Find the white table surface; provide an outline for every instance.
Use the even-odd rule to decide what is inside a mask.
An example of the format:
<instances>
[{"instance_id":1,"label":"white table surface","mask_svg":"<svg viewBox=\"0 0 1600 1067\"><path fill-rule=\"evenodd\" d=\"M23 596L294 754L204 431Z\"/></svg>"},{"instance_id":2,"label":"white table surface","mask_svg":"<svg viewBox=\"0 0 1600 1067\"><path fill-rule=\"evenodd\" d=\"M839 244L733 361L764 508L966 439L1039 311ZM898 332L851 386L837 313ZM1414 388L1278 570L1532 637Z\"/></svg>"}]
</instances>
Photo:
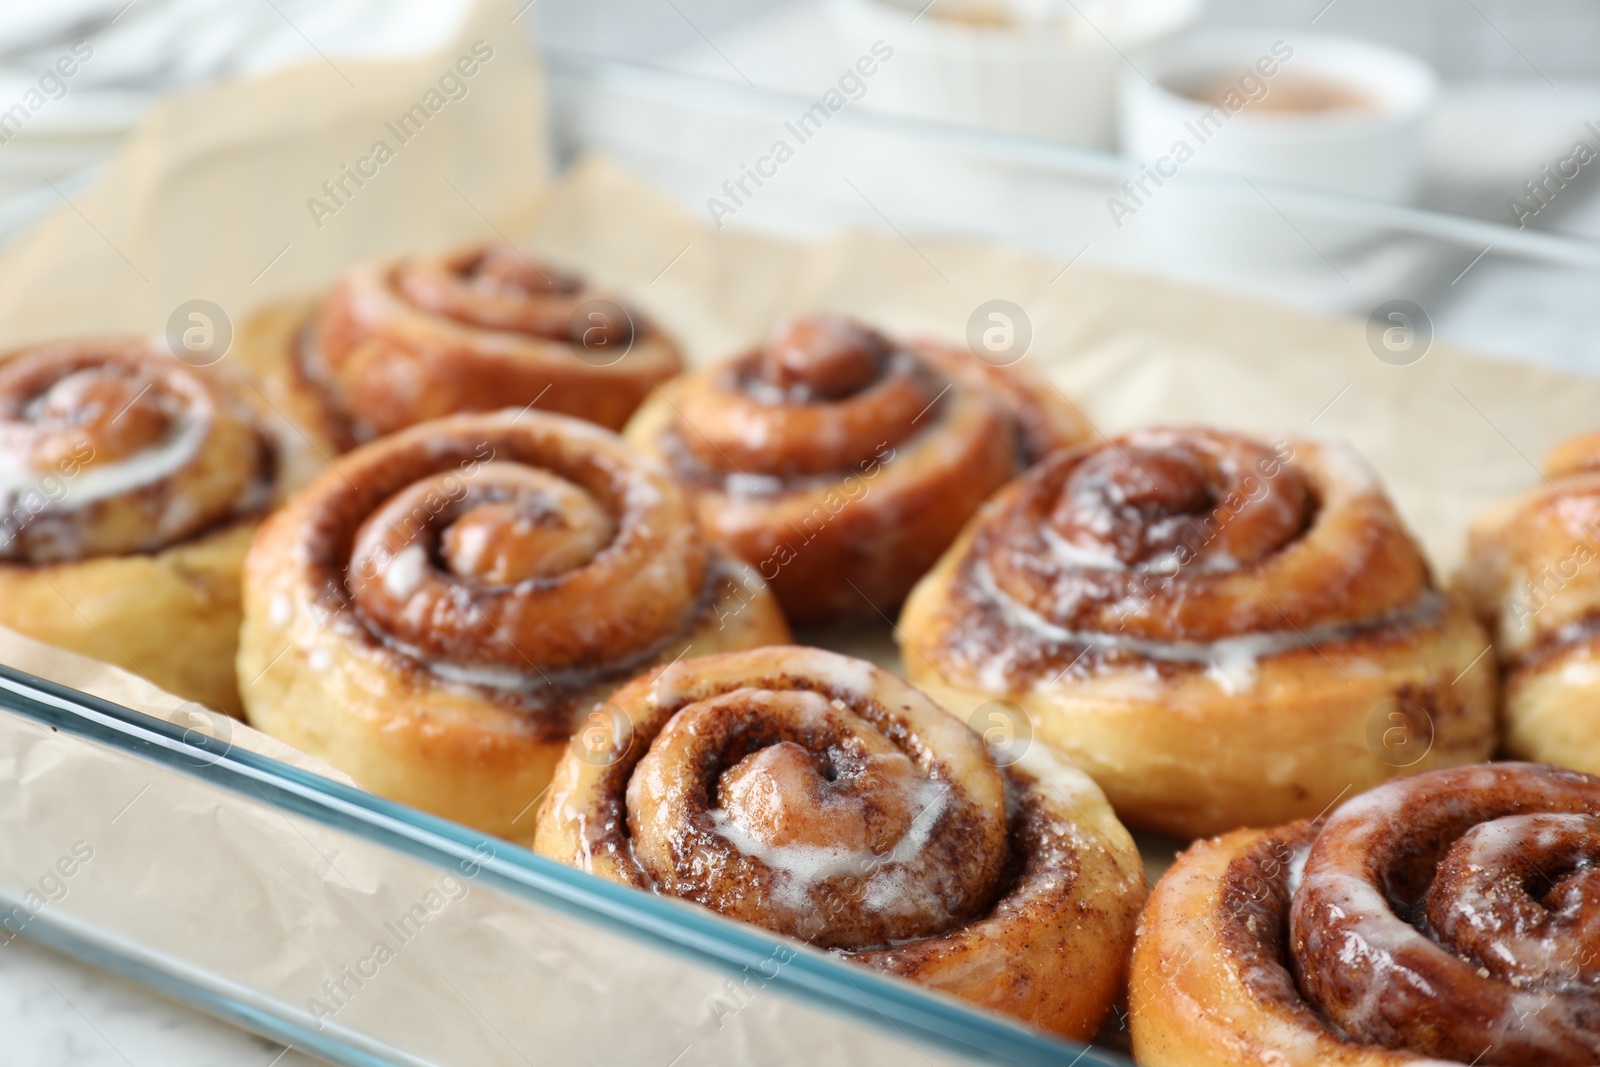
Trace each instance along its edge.
<instances>
[{"instance_id":1,"label":"white table surface","mask_svg":"<svg viewBox=\"0 0 1600 1067\"><path fill-rule=\"evenodd\" d=\"M0 1067L307 1067L324 1062L235 1028L97 968L74 961L20 937L0 946Z\"/></svg>"}]
</instances>

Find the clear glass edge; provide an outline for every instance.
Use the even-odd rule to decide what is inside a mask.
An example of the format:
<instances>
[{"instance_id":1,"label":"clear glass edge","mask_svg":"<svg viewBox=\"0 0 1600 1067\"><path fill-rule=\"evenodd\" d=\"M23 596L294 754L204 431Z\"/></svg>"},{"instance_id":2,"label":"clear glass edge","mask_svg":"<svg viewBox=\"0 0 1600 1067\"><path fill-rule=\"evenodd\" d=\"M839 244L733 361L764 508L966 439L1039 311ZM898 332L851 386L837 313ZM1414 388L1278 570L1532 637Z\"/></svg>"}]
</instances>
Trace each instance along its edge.
<instances>
[{"instance_id":1,"label":"clear glass edge","mask_svg":"<svg viewBox=\"0 0 1600 1067\"><path fill-rule=\"evenodd\" d=\"M447 870L470 858L497 888L521 899L611 926L735 973L769 958L783 944L765 932L677 902L618 885L552 861L512 843L427 814L93 696L0 664L0 710L57 728L141 760L157 763L234 791L277 803L324 825ZM883 1028L906 1026L960 1054L983 1062L1053 1065L1072 1053L1083 1067L1125 1067L1128 1061L1110 1050L1064 1041L828 957L805 946L769 985ZM125 947L58 925L39 940L252 1030L345 1064L416 1063L348 1043L328 1046L329 1030L309 1028L293 1006L246 997L152 956L136 957ZM347 1058L334 1057L306 1042L314 1032L316 1045L339 1049ZM484 858L477 845L492 841L495 855Z\"/></svg>"},{"instance_id":2,"label":"clear glass edge","mask_svg":"<svg viewBox=\"0 0 1600 1067\"><path fill-rule=\"evenodd\" d=\"M1428 238L1468 248L1491 247L1502 254L1553 265L1600 271L1600 241L1549 231L1522 229L1491 221L1328 192L1282 182L1198 170L1187 174L1185 180L1216 191L1258 201L1265 192L1277 208L1306 217L1360 224ZM834 121L855 127L919 139L986 160L1047 170L1079 178L1106 180L1137 176L1139 160L1044 139L860 109L836 113ZM813 102L796 94L560 48L545 47L540 50L552 78L575 84L590 83L651 92L654 97L709 110L785 118L797 103L803 108Z\"/></svg>"}]
</instances>

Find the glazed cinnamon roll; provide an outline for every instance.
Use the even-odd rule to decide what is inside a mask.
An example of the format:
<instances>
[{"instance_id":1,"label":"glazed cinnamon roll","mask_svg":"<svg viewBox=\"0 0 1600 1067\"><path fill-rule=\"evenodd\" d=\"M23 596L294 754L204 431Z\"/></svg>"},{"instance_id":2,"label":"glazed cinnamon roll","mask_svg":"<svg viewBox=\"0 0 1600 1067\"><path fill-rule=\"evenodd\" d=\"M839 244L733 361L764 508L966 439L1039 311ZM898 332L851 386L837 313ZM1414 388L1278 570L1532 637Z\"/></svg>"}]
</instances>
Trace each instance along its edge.
<instances>
[{"instance_id":1,"label":"glazed cinnamon roll","mask_svg":"<svg viewBox=\"0 0 1600 1067\"><path fill-rule=\"evenodd\" d=\"M1120 989L1144 882L1138 851L1092 782L1036 746L1016 761L992 759L980 738L918 691L870 663L811 648L783 647L685 660L648 673L618 691L604 709L604 727L574 738L539 817L535 850L571 865L646 891L672 895L830 951L838 957L918 982L1057 1034L1085 1039L1094 1033Z\"/></svg>"},{"instance_id":2,"label":"glazed cinnamon roll","mask_svg":"<svg viewBox=\"0 0 1600 1067\"><path fill-rule=\"evenodd\" d=\"M317 306L295 305L268 309L246 326L241 348L302 422L341 448L442 415L526 406L575 416L618 430L654 386L679 372L682 362L675 345L642 316L576 276L502 245L476 245L443 254L352 266Z\"/></svg>"},{"instance_id":3,"label":"glazed cinnamon roll","mask_svg":"<svg viewBox=\"0 0 1600 1067\"><path fill-rule=\"evenodd\" d=\"M993 367L964 352L931 343L901 343L853 321L822 315L793 319L778 327L762 346L726 364L697 373L661 389L640 411L626 431L631 442L668 463L694 495L701 521L714 538L760 571L796 625L870 618L894 611L987 495L1046 452L1085 439L1088 430L1074 409L1052 388L1014 367Z\"/></svg>"},{"instance_id":4,"label":"glazed cinnamon roll","mask_svg":"<svg viewBox=\"0 0 1600 1067\"><path fill-rule=\"evenodd\" d=\"M1317 821L1234 833L1193 845L1158 883L1141 918L1130 981L1131 1030L1135 1057L1144 1065L1375 1065L1419 1062L1554 1067L1600 1063L1600 901L1595 865L1600 856L1600 779L1542 764L1508 763L1430 771L1386 783Z\"/></svg>"},{"instance_id":5,"label":"glazed cinnamon roll","mask_svg":"<svg viewBox=\"0 0 1600 1067\"><path fill-rule=\"evenodd\" d=\"M245 618L238 662L250 724L342 770L373 791L502 836L527 838L533 829L533 809L574 727L597 701L643 668L684 655L786 641L788 631L770 595L749 568L707 546L684 496L666 472L628 448L618 436L577 419L529 411L450 417L404 431L349 453L269 519L251 547L245 574Z\"/></svg>"},{"instance_id":6,"label":"glazed cinnamon roll","mask_svg":"<svg viewBox=\"0 0 1600 1067\"><path fill-rule=\"evenodd\" d=\"M293 446L270 415L252 406L250 389L219 367L193 368L139 338L95 338L47 343L0 356L0 624L136 672L177 695L235 714L240 709L233 666L240 616L239 578L254 524L283 487Z\"/></svg>"},{"instance_id":7,"label":"glazed cinnamon roll","mask_svg":"<svg viewBox=\"0 0 1600 1067\"><path fill-rule=\"evenodd\" d=\"M1458 585L1490 629L1505 672L1502 716L1505 750L1513 756L1554 763L1590 772L1600 772L1600 657L1600 455L1600 435L1591 435L1560 444L1546 460L1546 484L1496 507L1475 522L1469 534L1467 560L1458 577Z\"/></svg>"},{"instance_id":8,"label":"glazed cinnamon roll","mask_svg":"<svg viewBox=\"0 0 1600 1067\"><path fill-rule=\"evenodd\" d=\"M1482 760L1494 748L1494 668L1485 634L1466 610L1435 588L1423 556L1365 464L1343 447L1300 440L1271 446L1237 434L1200 429L1156 429L1054 455L995 496L911 596L900 622L901 648L912 680L960 714L988 700L1007 699L1026 711L1038 735L1096 778L1125 822L1169 834L1190 836L1314 815L1347 789L1364 789L1405 770Z\"/></svg>"}]
</instances>

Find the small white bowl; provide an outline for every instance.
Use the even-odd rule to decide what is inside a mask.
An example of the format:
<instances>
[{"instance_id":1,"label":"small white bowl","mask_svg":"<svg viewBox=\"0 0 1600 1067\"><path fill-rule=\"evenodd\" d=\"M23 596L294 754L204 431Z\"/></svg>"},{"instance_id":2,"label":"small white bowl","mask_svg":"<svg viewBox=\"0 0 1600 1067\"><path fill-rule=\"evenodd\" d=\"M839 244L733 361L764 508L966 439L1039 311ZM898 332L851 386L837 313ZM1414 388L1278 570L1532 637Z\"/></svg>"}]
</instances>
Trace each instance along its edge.
<instances>
[{"instance_id":1,"label":"small white bowl","mask_svg":"<svg viewBox=\"0 0 1600 1067\"><path fill-rule=\"evenodd\" d=\"M1300 29L1203 32L1148 53L1123 77L1119 130L1122 151L1139 167L1106 204L1115 226L1138 225L1136 240L1155 241L1163 254L1199 262L1249 264L1266 269L1285 264L1316 263L1379 237L1373 228L1296 215L1274 203L1265 189L1185 181L1189 171L1221 172L1359 197L1402 203L1415 195L1421 168L1424 131L1438 95L1438 78L1425 63L1406 54L1358 40ZM1351 106L1322 109L1286 108L1293 94L1335 89ZM1201 85L1234 90L1226 106L1203 102L1192 95Z\"/></svg>"},{"instance_id":2,"label":"small white bowl","mask_svg":"<svg viewBox=\"0 0 1600 1067\"><path fill-rule=\"evenodd\" d=\"M1438 78L1427 64L1407 54L1359 40L1299 30L1207 31L1154 50L1123 75L1119 141L1124 154L1151 163L1170 156L1180 141L1195 151L1183 167L1229 172L1383 200L1404 201L1414 194L1420 167L1423 129L1438 95ZM1360 101L1359 106L1322 110L1281 110L1284 94L1309 85L1338 87ZM1258 100L1235 111L1199 101L1186 92L1209 81L1232 86L1241 101L1258 92ZM1211 134L1202 143L1196 132Z\"/></svg>"},{"instance_id":3,"label":"small white bowl","mask_svg":"<svg viewBox=\"0 0 1600 1067\"><path fill-rule=\"evenodd\" d=\"M1118 78L1126 63L1123 53L1163 40L1193 23L1204 0L1032 0L995 1L983 7L1009 16L1005 21L986 22L941 16L941 7L956 8L958 0L938 0L931 8L925 0L830 0L829 9L843 45L859 52L880 39L894 50L870 86L871 106L899 114L970 125L1097 148L1110 148L1117 128L1115 101Z\"/></svg>"}]
</instances>

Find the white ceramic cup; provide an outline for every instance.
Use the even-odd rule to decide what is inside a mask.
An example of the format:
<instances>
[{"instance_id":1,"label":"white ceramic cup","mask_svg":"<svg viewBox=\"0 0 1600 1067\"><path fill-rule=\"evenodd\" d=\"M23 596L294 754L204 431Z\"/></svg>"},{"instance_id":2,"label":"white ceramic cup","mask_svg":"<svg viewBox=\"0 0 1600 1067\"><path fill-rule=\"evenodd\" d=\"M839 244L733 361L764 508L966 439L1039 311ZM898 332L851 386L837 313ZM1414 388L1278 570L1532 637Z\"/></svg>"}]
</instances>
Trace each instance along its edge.
<instances>
[{"instance_id":1,"label":"white ceramic cup","mask_svg":"<svg viewBox=\"0 0 1600 1067\"><path fill-rule=\"evenodd\" d=\"M1008 17L987 24L941 15L960 0L850 0L830 0L829 10L841 43L854 50L881 39L895 51L874 80L872 106L898 114L970 125L1097 148L1110 148L1115 136L1117 83L1128 51L1163 40L1194 22L1203 0L1012 0L987 6Z\"/></svg>"},{"instance_id":2,"label":"white ceramic cup","mask_svg":"<svg viewBox=\"0 0 1600 1067\"><path fill-rule=\"evenodd\" d=\"M1265 194L1183 181L1186 170L1220 172L1396 203L1413 197L1420 173L1424 130L1438 95L1438 78L1424 62L1401 52L1355 39L1301 30L1205 31L1151 51L1123 76L1119 129L1122 152L1139 164L1135 187L1118 195L1168 247L1267 261L1333 252L1372 238L1371 230L1280 212ZM1320 109L1289 106L1292 100L1335 89L1347 106ZM1108 201L1119 224L1129 217ZM1191 94L1208 85L1205 102Z\"/></svg>"},{"instance_id":3,"label":"white ceramic cup","mask_svg":"<svg viewBox=\"0 0 1600 1067\"><path fill-rule=\"evenodd\" d=\"M1235 173L1384 200L1405 201L1414 193L1420 163L1422 132L1438 93L1438 80L1427 64L1405 53L1351 38L1288 29L1203 32L1151 51L1123 75L1119 138L1124 155L1151 162L1169 154L1177 141L1186 139L1196 151L1188 166ZM1277 110L1273 97L1309 83L1340 86L1363 102L1358 106L1325 110ZM1185 91L1208 81L1233 85L1245 106L1236 111L1195 100ZM1192 131L1212 111L1203 128L1214 134L1201 145Z\"/></svg>"}]
</instances>

